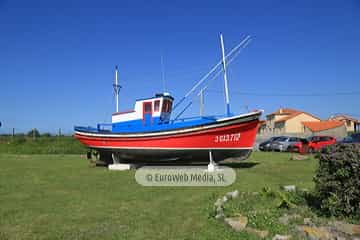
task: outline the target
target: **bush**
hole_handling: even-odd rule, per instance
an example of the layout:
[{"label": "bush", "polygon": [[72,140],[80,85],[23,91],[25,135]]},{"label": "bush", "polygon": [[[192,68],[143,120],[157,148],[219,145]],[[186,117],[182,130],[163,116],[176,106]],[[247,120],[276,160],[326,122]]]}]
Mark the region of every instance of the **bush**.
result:
[{"label": "bush", "polygon": [[49,137],[41,137],[33,141],[31,137],[26,137],[23,135],[12,137],[3,137],[2,141],[7,144],[0,144],[0,153],[17,154],[86,154],[87,150],[78,140],[74,138],[69,136],[57,137],[53,136]]},{"label": "bush", "polygon": [[341,216],[360,217],[360,144],[336,144],[323,149],[317,157],[319,160],[319,166],[314,177],[315,185],[315,193],[320,205],[321,212],[327,215],[336,216]]},{"label": "bush", "polygon": [[19,134],[15,135],[13,138],[9,138],[12,140],[11,141],[10,143],[16,145],[22,144],[26,142],[26,140],[25,136],[21,134]]}]

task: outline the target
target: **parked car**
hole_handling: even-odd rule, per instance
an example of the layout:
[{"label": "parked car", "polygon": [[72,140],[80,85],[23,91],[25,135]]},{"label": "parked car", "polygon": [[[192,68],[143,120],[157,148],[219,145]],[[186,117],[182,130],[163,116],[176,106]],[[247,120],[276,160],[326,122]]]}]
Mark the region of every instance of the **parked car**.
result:
[{"label": "parked car", "polygon": [[278,136],[276,137],[272,137],[269,139],[265,141],[260,143],[259,146],[259,150],[262,151],[270,151],[271,149],[271,143],[278,139],[279,138],[283,136]]},{"label": "parked car", "polygon": [[271,143],[271,150],[276,151],[281,151],[279,152],[288,151],[288,147],[294,144],[295,143],[300,142],[300,138],[296,137],[290,137],[284,136],[277,139]]},{"label": "parked car", "polygon": [[357,133],[353,134],[344,138],[341,142],[340,140],[340,143],[360,143],[360,133]]},{"label": "parked car", "polygon": [[314,152],[318,151],[322,148],[336,143],[336,138],[329,136],[313,136],[308,139],[309,141],[309,152]]},{"label": "parked car", "polygon": [[289,145],[287,150],[290,152],[297,152],[302,154],[307,153],[308,153],[309,149],[309,142],[308,140],[304,138],[300,138],[299,141]]}]

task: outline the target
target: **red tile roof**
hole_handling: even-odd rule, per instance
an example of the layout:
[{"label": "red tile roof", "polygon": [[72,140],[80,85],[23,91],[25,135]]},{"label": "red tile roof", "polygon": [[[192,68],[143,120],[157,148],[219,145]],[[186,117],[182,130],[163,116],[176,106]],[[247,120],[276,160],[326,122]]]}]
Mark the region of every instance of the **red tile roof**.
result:
[{"label": "red tile roof", "polygon": [[332,117],[331,117],[328,119],[341,120],[339,121],[346,120],[350,120],[354,122],[359,123],[359,120],[347,115],[343,114],[340,114],[336,115]]},{"label": "red tile roof", "polygon": [[313,115],[306,112],[300,111],[296,111],[298,112],[295,112],[291,114],[289,114],[289,115],[277,120],[276,122],[275,120],[275,123],[279,122],[283,122],[293,118],[303,113],[312,117],[316,119],[321,120],[318,117],[314,116]]},{"label": "red tile roof", "polygon": [[301,112],[299,111],[294,109],[288,108],[281,108],[276,111],[267,115],[267,116],[274,115],[286,115],[298,112]]},{"label": "red tile roof", "polygon": [[321,122],[311,121],[303,122],[301,123],[312,131],[315,132],[317,132],[325,130],[339,127],[343,125],[344,125],[344,123],[340,121],[332,120],[328,120],[326,121],[319,121]]},{"label": "red tile roof", "polygon": [[283,122],[295,117],[304,112],[302,112],[298,111],[300,112],[295,112],[288,115],[280,119],[279,119],[276,121],[274,122]]},{"label": "red tile roof", "polygon": [[267,116],[276,115],[283,115],[285,116],[280,119],[279,119],[274,123],[282,122],[286,121],[295,117],[303,113],[308,115],[316,119],[320,120],[321,119],[313,115],[303,111],[295,110],[297,109],[285,108],[281,108],[276,111],[272,113],[267,115]]}]

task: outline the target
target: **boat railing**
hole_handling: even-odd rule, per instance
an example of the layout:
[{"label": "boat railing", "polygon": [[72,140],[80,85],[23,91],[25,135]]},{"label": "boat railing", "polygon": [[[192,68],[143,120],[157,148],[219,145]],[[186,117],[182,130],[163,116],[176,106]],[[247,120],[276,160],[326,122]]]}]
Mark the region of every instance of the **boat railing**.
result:
[{"label": "boat railing", "polygon": [[[207,121],[205,120],[212,121],[224,117],[224,115],[210,115],[208,116],[200,116],[190,117],[178,119],[170,120],[171,121],[161,122],[161,121],[157,124],[161,125],[165,125],[179,123],[187,122],[197,120],[201,121],[202,120]],[[98,123],[97,126],[97,131],[101,132],[107,132],[112,131],[112,128],[113,124],[111,123]]]},{"label": "boat railing", "polygon": [[172,120],[171,119],[169,123],[171,124],[175,123],[191,121],[196,120],[215,120],[221,117],[224,117],[224,115],[213,115],[209,116],[200,116],[184,118]]},{"label": "boat railing", "polygon": [[97,130],[100,131],[111,131],[112,129],[112,123],[98,123],[97,126]]}]

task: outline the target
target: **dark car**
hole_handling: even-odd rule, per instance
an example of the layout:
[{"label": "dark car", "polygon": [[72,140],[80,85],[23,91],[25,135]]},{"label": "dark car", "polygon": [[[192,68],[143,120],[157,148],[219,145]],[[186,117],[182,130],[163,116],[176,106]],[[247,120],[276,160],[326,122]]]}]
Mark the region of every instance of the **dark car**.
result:
[{"label": "dark car", "polygon": [[282,137],[280,136],[276,136],[278,137],[272,137],[269,139],[259,144],[259,150],[262,151],[270,151],[271,149],[271,143],[275,141],[280,138]]},{"label": "dark car", "polygon": [[351,135],[347,137],[346,137],[341,141],[339,142],[342,143],[360,143],[360,133],[356,133]]}]

